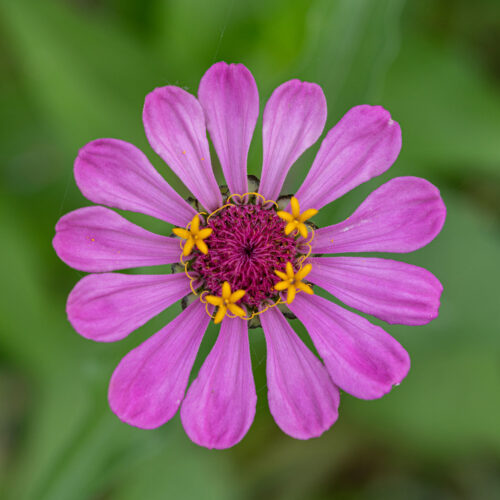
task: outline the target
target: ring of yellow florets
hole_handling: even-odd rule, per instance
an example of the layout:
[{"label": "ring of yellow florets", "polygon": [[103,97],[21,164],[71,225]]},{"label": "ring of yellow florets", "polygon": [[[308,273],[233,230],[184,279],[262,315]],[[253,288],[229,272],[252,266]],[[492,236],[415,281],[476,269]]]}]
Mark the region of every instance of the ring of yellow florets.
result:
[{"label": "ring of yellow florets", "polygon": [[[204,211],[196,214],[186,228],[174,228],[174,234],[181,238],[181,252],[180,261],[190,281],[191,290],[206,305],[208,314],[219,324],[225,316],[251,320],[271,307],[284,303],[291,303],[298,292],[313,294],[312,287],[303,281],[312,268],[311,264],[303,265],[304,260],[310,255],[314,230],[307,221],[318,212],[314,208],[301,212],[298,200],[292,196],[290,203],[292,213],[278,209],[277,202],[265,199],[261,194],[251,192],[240,195],[230,195],[223,206],[208,215]],[[218,308],[214,317],[209,311],[208,305]]]}]

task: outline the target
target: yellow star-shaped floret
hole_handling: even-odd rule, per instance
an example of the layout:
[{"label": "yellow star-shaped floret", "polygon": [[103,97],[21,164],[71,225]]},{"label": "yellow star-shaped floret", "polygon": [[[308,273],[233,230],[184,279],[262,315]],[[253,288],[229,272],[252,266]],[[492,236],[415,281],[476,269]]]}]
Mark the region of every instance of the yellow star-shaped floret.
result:
[{"label": "yellow star-shaped floret", "polygon": [[223,283],[222,290],[222,296],[207,295],[204,300],[212,305],[219,307],[214,319],[214,323],[217,324],[221,322],[227,313],[228,309],[234,316],[244,317],[246,314],[245,310],[236,304],[247,292],[244,290],[238,290],[232,293],[230,284],[227,281]]},{"label": "yellow star-shaped floret", "polygon": [[186,240],[183,249],[182,255],[187,256],[191,253],[195,245],[203,254],[208,254],[208,249],[207,245],[203,240],[209,237],[214,229],[209,228],[199,229],[200,219],[198,215],[195,215],[190,223],[188,227],[190,229],[178,228],[174,228],[173,233],[179,237]]},{"label": "yellow star-shaped floret", "polygon": [[314,294],[312,289],[308,284],[301,282],[310,272],[312,268],[312,264],[307,264],[295,273],[291,262],[287,262],[286,267],[286,273],[275,270],[275,274],[283,280],[279,282],[273,287],[277,290],[282,291],[287,290],[287,299],[286,301],[289,305],[295,298],[297,290],[300,290],[310,295]]},{"label": "yellow star-shaped floret", "polygon": [[277,215],[288,223],[285,228],[285,235],[289,235],[292,231],[297,230],[303,238],[307,238],[308,230],[304,222],[318,213],[318,210],[310,208],[301,213],[299,201],[293,196],[290,201],[292,213],[284,211],[278,211]]}]

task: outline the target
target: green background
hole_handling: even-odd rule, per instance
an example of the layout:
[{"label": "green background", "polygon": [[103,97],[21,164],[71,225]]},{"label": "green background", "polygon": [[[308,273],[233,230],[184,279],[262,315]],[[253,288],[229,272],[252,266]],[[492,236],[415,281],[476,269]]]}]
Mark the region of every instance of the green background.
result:
[{"label": "green background", "polygon": [[[500,6],[498,0],[249,0],[43,0],[0,0],[0,283],[0,498],[8,500],[263,499],[353,499],[357,498],[462,499],[500,499],[500,324],[499,320],[500,116]],[[445,285],[440,317],[424,327],[387,326],[388,330],[409,350],[413,368],[403,383],[380,401],[359,401],[347,395],[342,396],[339,421],[319,439],[301,442],[284,435],[273,422],[266,405],[265,346],[261,329],[251,331],[252,356],[259,400],[256,419],[246,438],[232,450],[210,451],[193,445],[183,432],[178,416],[157,431],[143,431],[123,425],[110,411],[106,401],[107,381],[120,358],[180,311],[178,303],[122,342],[102,345],[84,339],[74,332],[65,317],[65,297],[82,274],[67,267],[56,256],[51,245],[55,223],[62,214],[90,203],[76,190],[71,166],[79,148],[95,137],[118,137],[140,146],[175,188],[187,193],[147,144],[140,116],[145,95],[157,86],[175,83],[194,93],[205,70],[215,61],[244,62],[255,75],[263,105],[276,85],[295,77],[320,83],[328,99],[328,129],[354,104],[383,104],[403,128],[403,150],[391,171],[346,195],[320,214],[319,224],[339,222],[374,188],[396,175],[425,176],[440,188],[449,212],[443,232],[427,248],[397,258],[429,268]],[[295,191],[317,151],[317,144],[293,167],[285,192]],[[259,175],[261,154],[259,121],[249,160],[249,172]],[[163,233],[171,229],[135,215],[131,219]],[[210,328],[202,347],[201,358],[214,342],[216,331]]]}]

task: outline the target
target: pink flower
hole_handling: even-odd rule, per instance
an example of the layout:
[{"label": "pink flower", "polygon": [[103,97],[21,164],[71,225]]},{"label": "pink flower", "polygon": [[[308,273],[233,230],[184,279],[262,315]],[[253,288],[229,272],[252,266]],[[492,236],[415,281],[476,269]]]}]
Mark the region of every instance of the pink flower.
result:
[{"label": "pink flower", "polygon": [[[386,171],[395,162],[401,147],[400,127],[383,107],[363,105],[351,109],[325,137],[308,175],[293,197],[279,197],[285,177],[295,161],[321,136],[326,120],[326,101],[320,86],[294,79],[278,87],[267,102],[263,117],[263,163],[260,183],[252,188],[247,177],[247,154],[260,108],[256,83],[246,66],[221,63],[212,66],[201,80],[197,98],[175,86],[158,87],[146,97],[143,118],[149,143],[193,194],[199,205],[184,201],[153,168],[143,153],[127,142],[104,138],[85,145],[75,161],[75,179],[83,194],[94,203],[153,216],[177,227],[174,237],[154,234],[135,225],[113,211],[101,206],[81,208],[62,217],[57,224],[53,245],[61,260],[78,270],[94,273],[83,278],[68,296],[67,311],[70,322],[82,336],[100,342],[118,341],[179,300],[191,294],[191,302],[178,317],[124,357],[114,372],[109,387],[109,406],[123,422],[142,428],[156,428],[171,419],[180,407],[183,426],[192,441],[208,448],[229,448],[243,439],[255,416],[256,396],[249,349],[248,326],[262,326],[267,344],[267,380],[270,411],[279,427],[290,436],[303,440],[323,434],[338,418],[339,388],[361,399],[380,398],[407,375],[410,363],[408,354],[399,343],[378,326],[315,293],[314,285],[322,288],[349,306],[393,324],[423,325],[437,317],[442,286],[428,270],[397,261],[372,257],[322,256],[355,252],[409,252],[427,245],[442,229],[446,210],[437,188],[422,178],[398,177],[377,188],[346,221],[315,230],[309,221],[318,210],[360,184]],[[196,378],[186,392],[189,377],[198,349],[211,318],[221,325],[219,336]],[[184,267],[170,275],[144,275],[109,273],[121,269],[179,263]],[[297,337],[282,313],[286,309],[304,324],[324,364]],[[229,192],[219,188],[211,166],[207,128],[221,164]]]}]

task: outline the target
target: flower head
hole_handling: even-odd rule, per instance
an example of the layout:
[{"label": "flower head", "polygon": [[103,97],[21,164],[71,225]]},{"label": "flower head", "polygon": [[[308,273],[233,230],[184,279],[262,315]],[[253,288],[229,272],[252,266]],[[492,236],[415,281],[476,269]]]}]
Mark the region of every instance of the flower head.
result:
[{"label": "flower head", "polygon": [[[383,107],[362,105],[351,109],[326,135],[304,181],[294,196],[279,196],[286,176],[296,159],[320,137],[326,121],[326,101],[320,86],[292,79],[278,87],[267,102],[263,116],[263,161],[260,181],[247,176],[247,155],[259,112],[259,98],[254,78],[245,66],[216,63],[202,78],[197,98],[175,86],[158,88],[146,97],[143,116],[148,142],[192,193],[196,201],[183,201],[134,145],[114,139],[99,139],[84,146],[75,161],[75,179],[83,194],[94,203],[128,211],[144,213],[174,226],[172,236],[152,233],[137,226],[110,209],[100,206],[81,208],[60,218],[53,243],[60,258],[74,268],[91,273],[79,281],[68,297],[68,319],[80,334],[95,341],[118,341],[182,298],[184,310],[171,322],[124,357],[113,374],[109,388],[109,405],[122,421],[141,428],[155,428],[165,423],[181,408],[181,418],[187,434],[196,443],[211,448],[227,448],[241,441],[255,417],[256,394],[249,351],[249,328],[263,327],[267,348],[267,383],[270,410],[279,427],[289,435],[302,440],[323,434],[338,418],[339,388],[361,399],[380,398],[408,374],[409,356],[400,344],[380,327],[313,292],[312,284],[327,291],[346,305],[390,323],[422,325],[437,317],[442,286],[429,271],[403,262],[373,257],[325,256],[355,252],[410,252],[428,244],[441,230],[446,212],[438,190],[423,178],[398,177],[375,189],[347,220],[319,229],[309,221],[324,207],[358,185],[386,171],[396,159],[401,147],[400,127]],[[211,321],[221,325],[218,339],[186,394],[190,373],[206,329]],[[301,341],[283,315],[284,308],[304,324],[323,363]],[[172,263],[172,274],[124,274],[111,271]],[[227,186],[219,187],[211,167],[207,129],[220,161]]]}]

